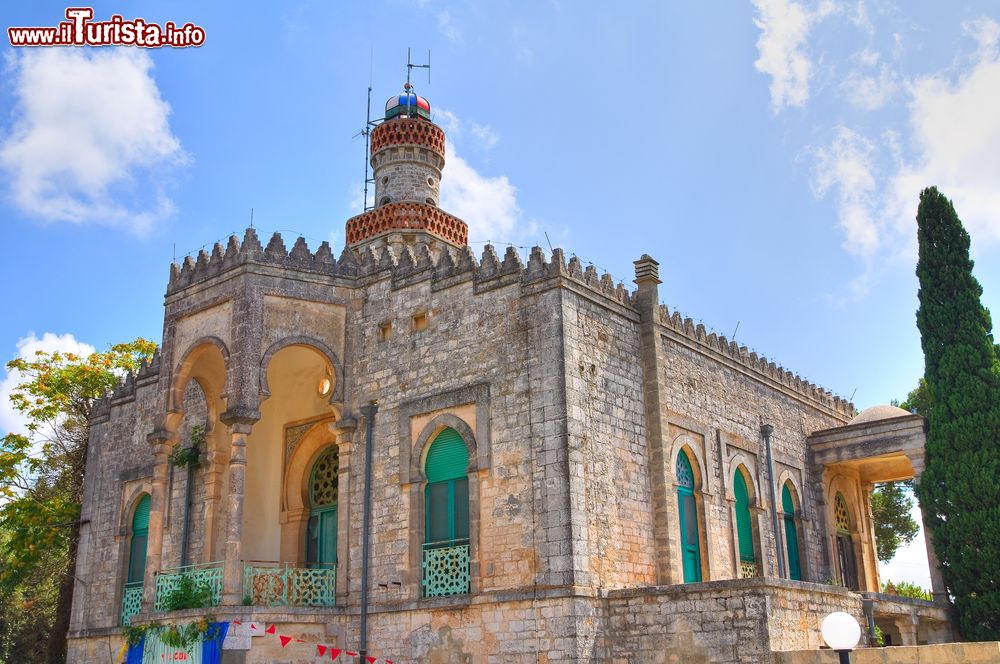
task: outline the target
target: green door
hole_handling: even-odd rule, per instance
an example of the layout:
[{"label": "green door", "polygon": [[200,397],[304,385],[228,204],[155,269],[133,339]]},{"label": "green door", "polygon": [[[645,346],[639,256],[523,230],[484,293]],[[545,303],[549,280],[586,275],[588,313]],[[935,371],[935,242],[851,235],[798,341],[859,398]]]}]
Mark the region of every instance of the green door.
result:
[{"label": "green door", "polygon": [[797,531],[795,523],[795,515],[794,504],[788,482],[782,488],[782,500],[784,525],[785,533],[789,575],[792,580],[802,580],[800,563]]},{"label": "green door", "polygon": [[325,451],[315,464],[310,479],[310,515],[307,526],[306,539],[306,562],[319,565],[337,562],[338,485],[339,459],[338,449],[334,446]]},{"label": "green door", "polygon": [[678,497],[680,520],[680,527],[684,582],[701,582],[700,550],[697,508],[694,493],[694,483],[693,472],[686,453],[681,452],[678,458],[676,466],[676,473],[678,484]]},{"label": "green door", "polygon": [[[742,564],[755,565],[755,556],[748,490],[743,473],[738,468],[734,480],[734,493],[736,502],[735,506],[737,527],[739,556]],[[745,577],[756,575],[756,569],[751,575],[741,564],[741,575]]]}]

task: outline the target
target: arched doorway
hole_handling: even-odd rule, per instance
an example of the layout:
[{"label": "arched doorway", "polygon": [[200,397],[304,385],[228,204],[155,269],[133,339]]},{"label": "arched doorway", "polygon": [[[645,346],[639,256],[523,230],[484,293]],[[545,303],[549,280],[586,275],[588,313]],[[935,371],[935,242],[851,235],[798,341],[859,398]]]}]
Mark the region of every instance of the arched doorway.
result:
[{"label": "arched doorway", "polygon": [[337,446],[330,446],[317,460],[312,469],[309,484],[310,514],[306,527],[305,562],[311,566],[320,566],[337,562],[337,529],[339,452]]},{"label": "arched doorway", "polygon": [[424,596],[442,596],[468,593],[470,585],[469,560],[469,486],[467,473],[469,457],[465,442],[458,432],[446,427],[436,436],[427,453],[425,463],[425,533],[423,571]]},{"label": "arched doorway", "polygon": [[834,511],[836,531],[836,550],[841,572],[841,580],[844,586],[855,591],[859,589],[856,561],[851,533],[849,512],[846,500],[841,493],[837,493],[835,498]]},{"label": "arched doorway", "polygon": [[130,625],[132,617],[140,611],[142,598],[146,561],[150,508],[150,498],[149,494],[144,494],[138,502],[135,508],[131,524],[131,536],[129,542],[129,552],[127,572],[123,595],[121,621],[121,625]]},{"label": "arched doorway", "polygon": [[740,578],[751,578],[758,575],[756,561],[750,506],[750,497],[742,466],[735,472],[734,485],[735,506],[740,573]]},{"label": "arched doorway", "polygon": [[789,576],[793,580],[802,580],[801,566],[799,552],[798,537],[795,516],[795,508],[790,481],[786,482],[782,489],[782,506]]},{"label": "arched doorway", "polygon": [[694,475],[691,464],[685,451],[681,451],[676,462],[676,471],[679,515],[683,569],[683,578],[685,583],[698,582],[702,581],[700,554],[700,544],[697,506],[694,492],[695,486]]}]

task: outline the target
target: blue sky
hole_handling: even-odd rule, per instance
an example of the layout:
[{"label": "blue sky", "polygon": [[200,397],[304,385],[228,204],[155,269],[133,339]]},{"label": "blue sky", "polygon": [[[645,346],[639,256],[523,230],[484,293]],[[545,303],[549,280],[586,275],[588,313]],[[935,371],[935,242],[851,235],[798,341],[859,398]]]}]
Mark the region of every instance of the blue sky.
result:
[{"label": "blue sky", "polygon": [[[905,397],[924,368],[915,323],[915,212],[920,188],[935,184],[951,197],[970,231],[986,306],[1000,311],[1000,11],[993,2],[757,1],[719,3],[473,2],[391,0],[385,2],[215,3],[194,2],[95,4],[95,17],[198,24],[207,32],[204,47],[187,49],[14,49],[3,39],[0,96],[0,220],[8,248],[0,269],[4,291],[0,354],[9,358],[37,347],[99,347],[140,336],[161,339],[162,299],[172,255],[180,257],[248,226],[251,207],[261,236],[281,229],[288,245],[298,235],[342,249],[346,219],[360,211],[366,87],[372,80],[375,113],[405,80],[406,47],[412,45],[416,63],[432,50],[432,83],[418,70],[413,81],[449,134],[441,206],[469,221],[471,244],[547,245],[545,237],[631,286],[632,261],[647,252],[660,261],[663,302],[711,328],[743,344],[863,407]],[[2,26],[56,26],[66,5],[34,2],[5,4]],[[0,431],[17,427],[17,419],[2,405]]]}]

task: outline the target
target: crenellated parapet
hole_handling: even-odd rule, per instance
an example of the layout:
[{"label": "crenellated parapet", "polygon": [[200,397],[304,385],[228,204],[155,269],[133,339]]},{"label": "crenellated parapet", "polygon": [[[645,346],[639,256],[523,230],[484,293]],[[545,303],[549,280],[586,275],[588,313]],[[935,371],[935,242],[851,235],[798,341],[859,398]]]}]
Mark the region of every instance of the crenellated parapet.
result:
[{"label": "crenellated parapet", "polygon": [[658,310],[658,322],[665,327],[714,352],[722,355],[742,365],[752,371],[778,383],[809,399],[820,403],[846,416],[853,416],[856,411],[853,403],[833,394],[829,391],[808,381],[750,350],[746,347],[713,332],[708,332],[702,323],[695,324],[691,318],[682,316],[677,310],[671,313],[666,305],[660,304]]},{"label": "crenellated parapet", "polygon": [[149,360],[142,360],[136,372],[129,372],[105,395],[95,400],[91,407],[90,418],[92,423],[106,421],[110,416],[111,408],[135,400],[137,391],[148,386],[156,386],[159,376],[161,361],[160,349],[157,349]]},{"label": "crenellated parapet", "polygon": [[298,237],[289,252],[279,232],[273,234],[266,247],[262,246],[254,229],[250,228],[245,232],[242,242],[234,235],[229,238],[225,247],[217,242],[210,253],[204,250],[200,251],[195,259],[188,255],[180,265],[175,263],[171,265],[167,294],[175,293],[194,284],[202,282],[241,266],[249,264],[272,265],[288,269],[327,275],[355,276],[357,265],[353,251],[345,249],[339,260],[334,257],[329,243],[324,241],[314,253],[310,250],[304,238]]},{"label": "crenellated parapet", "polygon": [[628,307],[632,306],[632,296],[622,283],[616,283],[609,273],[600,274],[592,265],[584,268],[579,258],[573,256],[567,263],[563,249],[554,249],[548,258],[540,247],[533,247],[526,266],[516,247],[508,246],[501,257],[492,245],[486,245],[479,260],[468,246],[442,248],[436,257],[427,246],[419,245],[415,250],[406,245],[397,251],[388,246],[379,248],[367,246],[359,250],[358,275],[364,278],[390,277],[397,288],[428,278],[435,289],[470,280],[481,290],[515,283],[528,284],[552,278],[562,278],[590,292]]}]

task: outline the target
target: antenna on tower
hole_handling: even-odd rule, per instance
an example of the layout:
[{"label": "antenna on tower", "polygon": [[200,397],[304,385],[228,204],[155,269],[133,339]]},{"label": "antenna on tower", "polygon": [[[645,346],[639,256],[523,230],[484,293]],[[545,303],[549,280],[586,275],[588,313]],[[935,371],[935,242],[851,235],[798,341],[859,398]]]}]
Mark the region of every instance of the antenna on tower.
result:
[{"label": "antenna on tower", "polygon": [[364,193],[363,212],[366,212],[374,208],[374,205],[369,206],[368,199],[369,185],[374,184],[374,179],[370,173],[369,151],[370,147],[370,134],[372,127],[376,126],[380,123],[372,120],[371,115],[371,97],[373,89],[373,46],[370,52],[370,69],[369,84],[367,90],[367,107],[365,127],[356,136],[361,135],[365,137],[365,144],[364,155],[365,163],[364,170],[365,174],[364,179]]},{"label": "antenna on tower", "polygon": [[423,68],[427,69],[427,78],[428,86],[430,83],[431,55],[430,49],[428,49],[427,63],[422,65],[412,63],[411,58],[411,50],[408,46],[407,61],[407,79],[406,81],[408,88],[411,84],[411,74],[413,68]]}]

